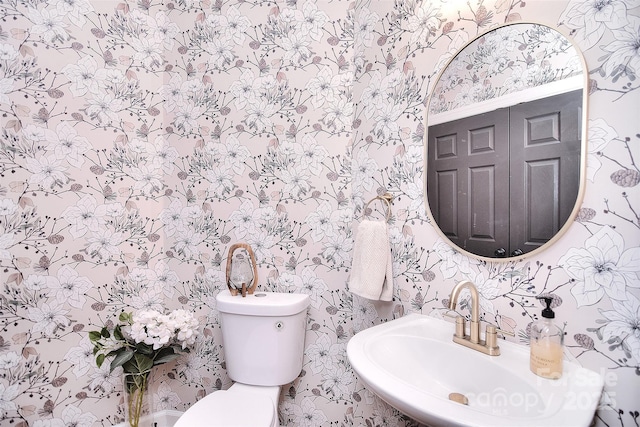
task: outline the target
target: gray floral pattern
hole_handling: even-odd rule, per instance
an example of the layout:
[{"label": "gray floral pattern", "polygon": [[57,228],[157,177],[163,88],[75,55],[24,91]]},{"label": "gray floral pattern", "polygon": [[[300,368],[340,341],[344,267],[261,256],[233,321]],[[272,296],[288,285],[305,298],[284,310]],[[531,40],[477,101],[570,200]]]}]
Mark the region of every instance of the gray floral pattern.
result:
[{"label": "gray floral pattern", "polygon": [[[61,0],[0,0],[0,281],[0,423],[18,426],[109,426],[122,421],[122,378],[95,365],[87,332],[115,320],[120,312],[146,308],[189,308],[206,325],[192,352],[152,374],[154,408],[184,410],[206,394],[229,387],[214,296],[223,288],[227,248],[238,240],[251,244],[259,262],[260,289],[311,295],[303,371],[297,380],[283,387],[280,415],[283,426],[413,426],[417,424],[373,396],[351,370],[345,352],[349,338],[362,329],[413,311],[440,317],[452,286],[459,280],[471,279],[479,286],[484,319],[516,333],[518,342],[527,343],[529,326],[542,309],[533,297],[540,293],[554,294],[559,320],[567,322],[567,355],[605,376],[606,387],[596,419],[597,426],[630,426],[638,424],[637,392],[640,388],[640,225],[637,109],[640,65],[637,44],[640,19],[637,0],[487,1],[470,2],[305,0],[224,2],[220,0],[125,1]],[[586,193],[575,223],[551,249],[526,261],[493,264],[467,258],[440,240],[425,214],[423,182],[423,112],[439,69],[469,40],[496,25],[520,20],[540,22],[555,28],[580,46],[589,68],[589,150]],[[368,200],[387,191],[395,196],[390,227],[395,282],[394,301],[382,304],[352,296],[347,289],[355,227]],[[382,216],[382,207],[371,203],[372,216]],[[464,294],[460,313],[468,314]]]}]

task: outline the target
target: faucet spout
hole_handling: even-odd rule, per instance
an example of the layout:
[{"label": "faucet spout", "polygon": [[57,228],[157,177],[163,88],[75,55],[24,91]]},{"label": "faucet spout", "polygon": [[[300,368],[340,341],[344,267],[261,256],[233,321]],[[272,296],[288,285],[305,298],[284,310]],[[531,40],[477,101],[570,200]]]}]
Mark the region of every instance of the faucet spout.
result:
[{"label": "faucet spout", "polygon": [[476,344],[480,342],[479,306],[479,295],[477,289],[473,283],[469,281],[462,281],[455,286],[451,293],[449,303],[449,307],[451,310],[455,310],[456,305],[460,292],[464,289],[468,289],[471,295],[471,312],[470,333],[469,342]]}]

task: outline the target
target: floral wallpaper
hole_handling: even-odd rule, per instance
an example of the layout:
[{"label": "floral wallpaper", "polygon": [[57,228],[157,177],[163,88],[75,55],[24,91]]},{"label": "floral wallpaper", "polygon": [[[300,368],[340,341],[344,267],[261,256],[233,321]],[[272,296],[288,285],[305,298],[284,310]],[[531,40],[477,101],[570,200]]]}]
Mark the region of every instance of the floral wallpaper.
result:
[{"label": "floral wallpaper", "polygon": [[[203,333],[189,355],[154,372],[152,383],[153,408],[184,410],[204,395],[232,385],[225,372],[215,296],[223,286],[227,248],[237,241],[251,244],[259,260],[260,289],[311,295],[303,372],[296,381],[284,386],[279,410],[282,426],[413,426],[417,424],[371,395],[352,371],[344,353],[350,336],[367,327],[414,311],[440,317],[454,283],[471,278],[480,289],[484,320],[514,331],[522,344],[542,307],[532,298],[542,292],[555,295],[557,320],[566,323],[566,355],[605,376],[606,388],[595,422],[599,426],[637,426],[640,377],[640,245],[638,139],[640,3],[636,0],[576,1],[497,0],[449,1],[333,0],[307,1],[137,0],[0,0],[0,282],[0,424],[19,426],[110,426],[123,420],[121,372],[95,366],[87,332],[114,320],[120,312],[146,308],[189,308],[200,318]],[[442,242],[425,215],[423,187],[423,112],[437,73],[462,45],[495,25],[521,20],[548,24],[578,43],[589,69],[588,173],[583,205],[571,229],[552,247],[533,259],[491,264],[467,258]],[[347,288],[353,244],[353,230],[368,199],[387,190],[395,196],[390,224],[395,284],[392,303],[371,302],[351,295]]]},{"label": "floral wallpaper", "polygon": [[500,27],[472,41],[459,54],[454,57],[438,79],[429,102],[429,114],[435,114],[451,110],[471,104],[488,100],[527,89],[559,81],[583,73],[583,65],[570,41],[558,31],[543,25],[521,24]]}]

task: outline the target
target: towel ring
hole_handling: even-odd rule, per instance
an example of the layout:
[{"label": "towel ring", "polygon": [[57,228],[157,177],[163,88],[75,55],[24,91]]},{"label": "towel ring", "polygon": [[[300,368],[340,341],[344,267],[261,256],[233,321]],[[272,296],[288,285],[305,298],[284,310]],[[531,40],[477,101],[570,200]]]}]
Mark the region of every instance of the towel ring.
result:
[{"label": "towel ring", "polygon": [[379,195],[375,197],[368,201],[363,210],[364,215],[367,216],[366,212],[368,207],[370,203],[378,199],[382,201],[386,204],[386,221],[389,221],[391,217],[391,201],[393,200],[393,196],[389,193],[387,192],[382,195]]}]

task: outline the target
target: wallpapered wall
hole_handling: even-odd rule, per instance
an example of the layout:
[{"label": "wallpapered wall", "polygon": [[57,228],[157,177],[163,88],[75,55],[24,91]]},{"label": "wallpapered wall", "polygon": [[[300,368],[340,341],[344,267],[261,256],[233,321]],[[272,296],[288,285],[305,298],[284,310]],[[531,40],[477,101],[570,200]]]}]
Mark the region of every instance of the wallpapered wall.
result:
[{"label": "wallpapered wall", "polygon": [[547,26],[528,24],[519,24],[500,27],[472,41],[454,57],[439,77],[429,101],[428,110],[431,115],[499,97],[562,80],[583,73],[583,64],[575,48],[564,35]]},{"label": "wallpapered wall", "polygon": [[[607,388],[597,419],[600,426],[637,426],[640,383],[640,283],[638,82],[640,22],[638,1],[410,1],[263,1],[179,0],[171,1],[3,0],[0,4],[0,108],[2,116],[0,163],[0,259],[3,285],[0,297],[0,420],[18,426],[108,426],[122,419],[120,373],[94,366],[87,331],[112,321],[121,310],[185,306],[195,311],[205,325],[201,339],[189,356],[156,372],[153,387],[155,409],[184,409],[203,395],[231,385],[224,368],[214,297],[222,286],[227,246],[238,241],[251,243],[259,259],[262,290],[307,292],[311,297],[303,374],[283,390],[282,424],[293,426],[360,425],[416,425],[371,395],[352,372],[344,355],[347,341],[356,331],[412,311],[439,316],[453,284],[469,278],[479,286],[484,319],[516,332],[518,341],[526,341],[528,326],[541,309],[532,297],[544,291],[558,297],[558,321],[567,323],[567,352],[585,366],[606,373]],[[589,120],[589,171],[584,204],[574,225],[558,243],[538,257],[506,264],[485,264],[458,254],[439,240],[423,209],[422,117],[425,101],[437,72],[460,46],[494,24],[528,19],[556,27],[582,48],[590,71]],[[391,227],[396,288],[393,303],[374,303],[354,297],[346,290],[353,242],[352,230],[366,201],[383,190],[395,194]]]}]

